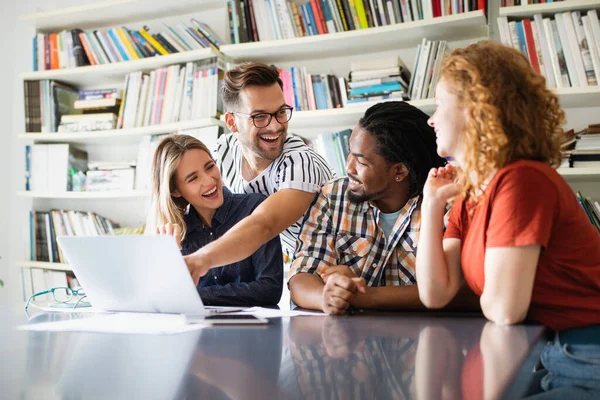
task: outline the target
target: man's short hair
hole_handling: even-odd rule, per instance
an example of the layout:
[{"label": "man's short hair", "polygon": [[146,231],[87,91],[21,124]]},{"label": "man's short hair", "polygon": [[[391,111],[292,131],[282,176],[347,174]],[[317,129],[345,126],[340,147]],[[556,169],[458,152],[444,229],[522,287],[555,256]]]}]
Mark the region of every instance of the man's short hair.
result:
[{"label": "man's short hair", "polygon": [[404,164],[409,171],[410,184],[408,196],[413,197],[421,194],[430,169],[444,166],[446,161],[437,154],[436,136],[434,130],[427,123],[429,116],[417,108],[405,102],[397,101],[379,103],[369,108],[359,121],[359,125],[376,139],[378,147],[378,153],[391,164],[400,163]]},{"label": "man's short hair", "polygon": [[224,78],[221,90],[222,99],[226,111],[232,111],[238,106],[239,100],[239,94],[245,87],[254,85],[259,86],[270,86],[276,83],[283,89],[283,83],[276,68],[265,64],[252,62],[244,62],[227,71]]}]

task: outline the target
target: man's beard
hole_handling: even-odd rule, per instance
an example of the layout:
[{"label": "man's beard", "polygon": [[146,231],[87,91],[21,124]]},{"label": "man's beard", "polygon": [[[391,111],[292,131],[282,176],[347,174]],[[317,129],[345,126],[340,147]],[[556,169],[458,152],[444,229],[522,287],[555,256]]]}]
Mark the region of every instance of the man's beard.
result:
[{"label": "man's beard", "polygon": [[[276,153],[272,150],[270,151],[266,150],[261,147],[261,140],[259,136],[255,138],[254,142],[250,143],[242,140],[241,142],[248,148],[262,158],[267,160],[272,161],[276,159],[281,155],[285,141],[287,137],[287,132],[282,129],[275,133],[281,135],[281,141]],[[266,136],[273,133],[261,133]]]},{"label": "man's beard", "polygon": [[353,203],[357,204],[365,202],[371,200],[372,196],[368,194],[365,193],[361,194],[357,194],[348,189],[347,191],[347,195],[350,202]]}]

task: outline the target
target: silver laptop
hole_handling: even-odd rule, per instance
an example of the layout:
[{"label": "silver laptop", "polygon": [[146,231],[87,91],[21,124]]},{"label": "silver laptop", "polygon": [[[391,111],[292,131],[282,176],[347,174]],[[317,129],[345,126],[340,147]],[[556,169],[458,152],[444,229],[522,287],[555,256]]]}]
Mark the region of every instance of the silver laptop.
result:
[{"label": "silver laptop", "polygon": [[117,235],[119,236],[57,237],[58,244],[92,305],[102,310],[113,311],[171,313],[185,314],[191,317],[200,317],[242,310],[240,307],[205,307],[192,280],[184,260],[173,237],[164,235]]}]

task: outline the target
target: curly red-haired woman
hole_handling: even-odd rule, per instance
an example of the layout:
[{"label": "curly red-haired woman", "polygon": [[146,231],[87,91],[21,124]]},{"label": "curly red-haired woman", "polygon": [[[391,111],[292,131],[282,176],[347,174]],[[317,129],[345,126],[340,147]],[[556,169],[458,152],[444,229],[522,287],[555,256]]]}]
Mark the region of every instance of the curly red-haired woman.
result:
[{"label": "curly red-haired woman", "polygon": [[[559,145],[564,134],[562,127],[566,118],[556,95],[546,88],[545,79],[534,71],[525,56],[518,51],[493,42],[481,42],[455,51],[445,60],[436,93],[437,110],[429,121],[436,133],[439,156],[455,158],[457,166],[431,170],[424,189],[423,214],[416,268],[420,299],[428,307],[441,308],[452,299],[464,279],[480,299],[481,308],[487,318],[499,324],[514,324],[528,319],[558,330],[596,325],[600,335],[600,236],[588,219],[569,186],[555,169],[561,159]],[[454,204],[446,232],[441,229],[445,202],[458,195]]]}]

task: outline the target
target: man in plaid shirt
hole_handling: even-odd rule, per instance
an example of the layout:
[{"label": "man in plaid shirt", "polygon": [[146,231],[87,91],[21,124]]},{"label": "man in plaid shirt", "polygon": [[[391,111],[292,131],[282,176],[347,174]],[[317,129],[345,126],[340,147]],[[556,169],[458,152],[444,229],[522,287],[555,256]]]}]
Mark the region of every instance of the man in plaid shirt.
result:
[{"label": "man in plaid shirt", "polygon": [[289,285],[293,302],[300,307],[322,310],[328,314],[344,314],[349,307],[381,309],[408,309],[421,308],[415,277],[415,263],[420,224],[420,210],[422,190],[430,169],[444,165],[445,161],[437,155],[435,131],[427,125],[428,115],[405,102],[385,102],[369,107],[350,137],[350,152],[346,166],[347,177],[335,180],[324,186],[305,216],[302,229],[298,237]]}]

